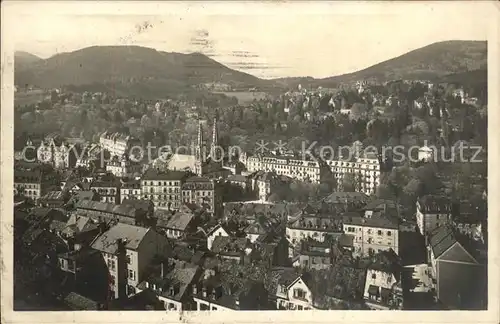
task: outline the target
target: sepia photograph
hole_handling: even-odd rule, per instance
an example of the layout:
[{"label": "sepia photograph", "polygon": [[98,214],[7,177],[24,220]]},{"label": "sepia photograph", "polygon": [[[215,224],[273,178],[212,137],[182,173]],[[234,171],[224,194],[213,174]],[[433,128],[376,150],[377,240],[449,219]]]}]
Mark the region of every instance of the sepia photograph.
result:
[{"label": "sepia photograph", "polygon": [[[12,54],[2,54],[2,75],[9,64],[11,85],[2,84],[2,187],[8,187],[2,194],[2,272],[9,268],[8,282],[2,273],[2,286],[10,285],[9,305],[15,313],[69,311],[133,311],[183,314],[187,312],[252,311],[297,315],[315,311],[364,311],[364,319],[384,311],[496,311],[498,264],[493,276],[488,260],[497,264],[497,242],[489,240],[488,203],[496,194],[488,184],[492,155],[499,156],[494,127],[487,128],[493,91],[499,90],[489,82],[498,69],[498,39],[492,40],[491,26],[498,28],[493,3],[412,3],[269,3],[157,3],[136,3],[8,2],[9,25],[2,24],[2,48],[6,34]],[[10,91],[10,108],[6,109],[4,91]]]}]

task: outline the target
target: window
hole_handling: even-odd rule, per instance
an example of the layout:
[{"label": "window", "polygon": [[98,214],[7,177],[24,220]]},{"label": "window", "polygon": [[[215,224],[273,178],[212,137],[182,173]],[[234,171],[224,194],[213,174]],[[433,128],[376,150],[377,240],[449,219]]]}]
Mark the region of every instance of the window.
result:
[{"label": "window", "polygon": [[377,234],[380,235],[382,235],[382,231],[380,230],[378,230]]},{"label": "window", "polygon": [[374,272],[371,277],[373,278],[371,279],[376,279],[376,275]]},{"label": "window", "polygon": [[305,298],[306,292],[301,289],[294,289],[294,297],[297,298]]},{"label": "window", "polygon": [[387,236],[391,236],[392,234],[392,232],[391,231],[387,231]]},{"label": "window", "polygon": [[127,255],[126,258],[127,264],[131,264],[131,259],[130,255]]}]

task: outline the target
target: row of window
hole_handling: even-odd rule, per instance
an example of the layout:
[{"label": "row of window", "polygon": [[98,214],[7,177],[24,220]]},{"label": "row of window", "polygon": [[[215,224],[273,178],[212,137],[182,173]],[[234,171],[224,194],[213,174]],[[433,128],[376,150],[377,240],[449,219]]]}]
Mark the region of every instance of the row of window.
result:
[{"label": "row of window", "polygon": [[[179,188],[175,188],[175,190],[172,188],[168,188],[168,191],[167,188],[163,188],[163,191],[155,190],[155,188],[149,188],[149,193],[161,193],[159,192],[168,193],[179,193],[180,191],[180,189]],[[147,188],[144,188],[143,191],[146,192],[147,192]]]},{"label": "row of window", "polygon": [[151,185],[152,186],[178,186],[180,185],[180,181],[143,181],[142,185],[145,186]]}]

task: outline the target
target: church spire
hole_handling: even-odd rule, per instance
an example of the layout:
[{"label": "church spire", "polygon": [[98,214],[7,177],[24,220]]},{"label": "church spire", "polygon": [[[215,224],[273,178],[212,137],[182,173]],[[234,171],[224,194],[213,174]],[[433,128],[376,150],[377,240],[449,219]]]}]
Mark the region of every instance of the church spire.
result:
[{"label": "church spire", "polygon": [[202,124],[201,120],[199,120],[198,125],[198,134],[196,152],[196,159],[200,161],[204,160],[203,159],[203,144],[204,146],[203,133]]},{"label": "church spire", "polygon": [[217,121],[217,117],[215,117],[213,123],[212,139],[211,148],[210,154],[212,159],[217,161],[219,160],[218,153],[218,136]]}]

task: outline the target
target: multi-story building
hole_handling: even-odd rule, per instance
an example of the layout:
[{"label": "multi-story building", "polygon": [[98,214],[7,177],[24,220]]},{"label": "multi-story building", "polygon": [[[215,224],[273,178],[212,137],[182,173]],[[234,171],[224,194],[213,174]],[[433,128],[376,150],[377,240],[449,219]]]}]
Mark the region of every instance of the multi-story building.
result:
[{"label": "multi-story building", "polygon": [[192,284],[198,280],[202,272],[200,267],[194,264],[179,260],[167,259],[169,260],[160,260],[159,265],[157,261],[150,266],[151,270],[148,278],[139,284],[137,291],[139,292],[145,289],[149,289],[155,292],[158,299],[164,304],[166,311],[173,311],[196,310],[196,306],[192,297]]},{"label": "multi-story building", "polygon": [[329,214],[311,213],[303,211],[299,215],[289,222],[286,227],[286,236],[294,246],[298,246],[301,242],[310,238],[323,243],[327,237],[334,239],[342,235],[342,218],[333,216]]},{"label": "multi-story building", "polygon": [[417,223],[420,233],[424,235],[440,226],[449,222],[452,211],[452,203],[447,197],[427,195],[418,199],[416,203],[416,213]]},{"label": "multi-story building", "polygon": [[168,242],[166,238],[153,230],[126,224],[117,223],[95,240],[91,247],[101,252],[107,264],[110,277],[110,299],[124,297],[135,294],[137,285],[144,280],[145,271],[155,255],[161,255],[165,253],[168,246]]},{"label": "multi-story building", "polygon": [[187,173],[182,171],[168,171],[164,172],[153,169],[148,169],[141,179],[141,190],[142,198],[151,200],[157,209],[158,208],[178,210],[182,203],[182,195],[181,188],[187,177]]},{"label": "multi-story building", "polygon": [[126,199],[140,199],[142,198],[141,191],[141,184],[140,180],[130,179],[121,179],[120,182],[121,182],[120,191],[120,203],[121,203]]},{"label": "multi-story building", "polygon": [[108,133],[106,130],[100,137],[99,143],[102,148],[108,150],[112,156],[121,156],[125,154],[129,155],[129,151],[132,146],[140,144],[140,141],[130,136],[118,133]]},{"label": "multi-story building", "polygon": [[457,233],[450,225],[442,225],[429,233],[428,246],[427,246],[430,274],[438,300],[442,303],[449,309],[485,309],[487,306],[487,267],[481,259],[479,254],[472,246],[470,239]]},{"label": "multi-story building", "polygon": [[276,189],[280,184],[281,182],[278,176],[275,172],[266,172],[268,171],[263,172],[257,172],[251,176],[252,180],[251,179],[252,187],[253,191],[257,193],[258,199],[262,201],[267,201],[271,193],[276,191]]},{"label": "multi-story building", "polygon": [[354,161],[332,160],[319,161],[297,159],[292,156],[260,156],[258,155],[245,158],[247,171],[253,172],[261,170],[266,171],[273,171],[280,175],[284,175],[302,181],[310,181],[314,183],[319,183],[333,174],[337,180],[337,184],[341,186],[342,180],[346,174],[353,174],[355,178],[355,184],[357,191],[363,192],[367,194],[373,194],[380,183],[380,178],[381,166],[378,157],[367,155],[363,157],[357,157]]},{"label": "multi-story building", "polygon": [[354,160],[350,161],[344,160],[327,160],[326,162],[337,180],[337,185],[342,188],[342,182],[346,174],[352,174],[356,191],[363,192],[367,194],[373,194],[380,183],[381,164],[377,156],[365,154],[363,157],[358,157]]},{"label": "multi-story building", "polygon": [[296,274],[293,270],[291,270],[281,275],[278,280],[277,285],[276,297],[277,309],[296,310],[309,310],[313,309],[313,296],[310,284],[310,278],[308,274],[300,275]]},{"label": "multi-story building", "polygon": [[401,309],[403,305],[403,298],[401,286],[401,278],[402,270],[401,261],[398,256],[392,249],[387,251],[382,251],[375,256],[375,261],[368,266],[367,271],[364,292],[364,299],[367,306],[371,309],[381,310],[396,309]]},{"label": "multi-story building", "polygon": [[119,180],[109,177],[103,177],[96,180],[91,183],[90,189],[97,192],[100,197],[100,201],[110,203],[117,204],[121,201],[120,198],[120,188],[121,184]]},{"label": "multi-story building", "polygon": [[251,172],[262,171],[272,171],[279,175],[283,175],[302,181],[310,181],[314,183],[320,183],[329,173],[329,168],[321,162],[310,160],[304,160],[291,156],[281,156],[277,155],[271,156],[261,156],[257,155],[246,158],[246,164],[247,170]]},{"label": "multi-story building", "polygon": [[36,200],[40,198],[48,192],[48,184],[44,180],[43,173],[39,170],[14,170],[14,194],[18,194],[23,195],[34,200]]},{"label": "multi-story building", "polygon": [[222,205],[222,201],[221,196],[217,194],[216,185],[213,180],[211,180],[205,177],[195,176],[186,179],[182,186],[182,202],[194,204],[199,206],[203,206],[206,211],[214,215],[221,211]]},{"label": "multi-story building", "polygon": [[126,154],[119,157],[115,156],[106,164],[106,171],[109,172],[117,177],[125,177],[130,176],[136,174],[140,174],[142,170],[141,164],[134,162],[130,161]]},{"label": "multi-story building", "polygon": [[369,255],[386,250],[391,249],[398,253],[399,253],[399,223],[397,218],[389,217],[385,217],[385,215],[363,217],[355,214],[353,215],[348,215],[351,213],[344,215],[343,230],[345,234],[353,236],[354,255]]}]

